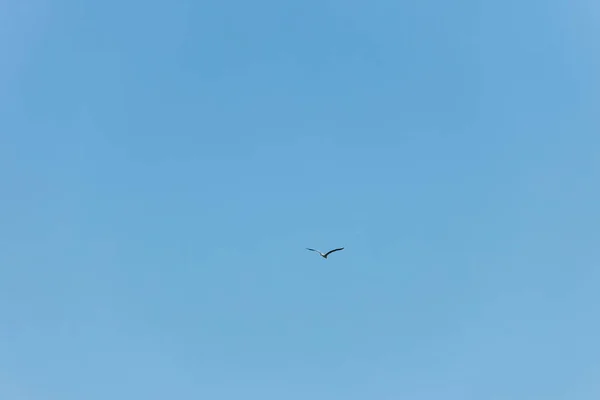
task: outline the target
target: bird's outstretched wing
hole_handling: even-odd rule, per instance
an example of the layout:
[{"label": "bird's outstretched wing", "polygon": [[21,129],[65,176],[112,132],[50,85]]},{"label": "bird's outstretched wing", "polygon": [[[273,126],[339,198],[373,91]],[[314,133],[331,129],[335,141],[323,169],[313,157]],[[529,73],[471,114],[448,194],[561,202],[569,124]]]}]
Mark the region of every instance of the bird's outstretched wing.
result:
[{"label": "bird's outstretched wing", "polygon": [[338,251],[343,250],[344,248],[343,246],[342,248],[338,248],[331,250],[324,255],[327,256],[332,253]]},{"label": "bird's outstretched wing", "polygon": [[319,253],[319,254],[323,254],[319,251],[314,249],[308,248],[306,248],[307,250]]}]

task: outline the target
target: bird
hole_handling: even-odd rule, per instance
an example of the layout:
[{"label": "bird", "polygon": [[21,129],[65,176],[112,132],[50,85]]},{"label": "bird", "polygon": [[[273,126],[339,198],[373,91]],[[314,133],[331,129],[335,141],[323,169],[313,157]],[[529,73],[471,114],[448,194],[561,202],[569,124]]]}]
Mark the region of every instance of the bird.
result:
[{"label": "bird", "polygon": [[331,250],[326,253],[323,253],[317,250],[309,248],[306,248],[307,250],[319,253],[320,256],[326,259],[327,259],[328,255],[334,252],[339,251],[344,249],[344,247],[340,248],[338,248]]}]

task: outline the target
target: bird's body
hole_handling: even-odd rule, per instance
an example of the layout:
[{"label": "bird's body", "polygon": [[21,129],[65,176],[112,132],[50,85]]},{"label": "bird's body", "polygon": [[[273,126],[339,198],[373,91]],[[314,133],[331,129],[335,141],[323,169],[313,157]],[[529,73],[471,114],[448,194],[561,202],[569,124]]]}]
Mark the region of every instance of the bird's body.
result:
[{"label": "bird's body", "polygon": [[323,253],[317,250],[309,248],[306,249],[310,251],[316,252],[322,257],[326,259],[327,259],[328,255],[334,252],[339,251],[344,249],[343,246],[342,248],[338,248],[331,250],[326,253]]}]

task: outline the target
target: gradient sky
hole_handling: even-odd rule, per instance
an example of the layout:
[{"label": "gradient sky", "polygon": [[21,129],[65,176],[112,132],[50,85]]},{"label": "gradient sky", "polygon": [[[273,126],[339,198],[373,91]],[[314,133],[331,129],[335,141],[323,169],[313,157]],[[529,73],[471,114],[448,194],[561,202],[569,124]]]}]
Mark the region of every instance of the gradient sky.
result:
[{"label": "gradient sky", "polygon": [[[598,400],[600,394],[600,7],[595,1],[374,0],[232,1],[2,0],[0,8],[0,397],[4,400],[246,399],[501,400]],[[304,247],[328,249],[339,246],[347,248],[325,261]]]}]

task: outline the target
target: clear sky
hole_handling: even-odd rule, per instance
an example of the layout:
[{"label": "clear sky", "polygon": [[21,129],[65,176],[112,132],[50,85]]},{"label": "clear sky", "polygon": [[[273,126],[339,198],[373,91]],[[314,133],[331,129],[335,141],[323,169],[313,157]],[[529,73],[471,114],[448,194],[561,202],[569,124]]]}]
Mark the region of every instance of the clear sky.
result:
[{"label": "clear sky", "polygon": [[[0,397],[4,400],[254,399],[493,400],[598,400],[600,392],[600,7],[595,1],[372,0],[232,1],[3,0],[0,6]],[[347,248],[325,260],[304,247],[326,250],[340,246]]]}]

